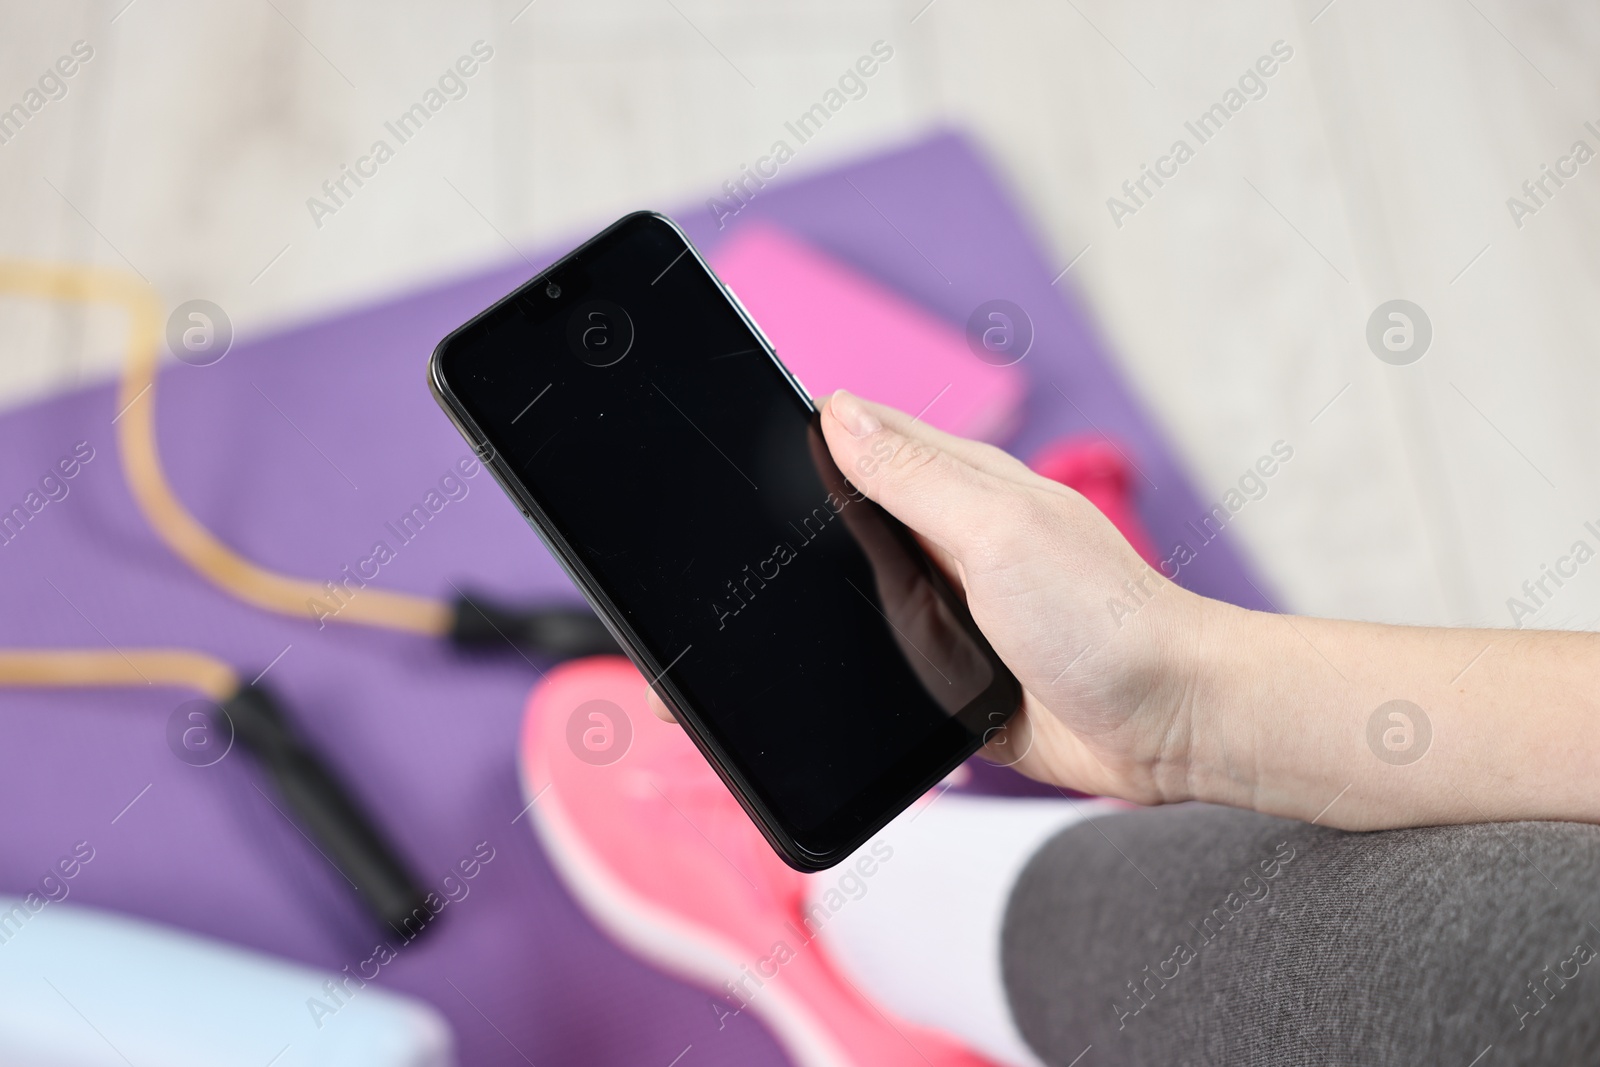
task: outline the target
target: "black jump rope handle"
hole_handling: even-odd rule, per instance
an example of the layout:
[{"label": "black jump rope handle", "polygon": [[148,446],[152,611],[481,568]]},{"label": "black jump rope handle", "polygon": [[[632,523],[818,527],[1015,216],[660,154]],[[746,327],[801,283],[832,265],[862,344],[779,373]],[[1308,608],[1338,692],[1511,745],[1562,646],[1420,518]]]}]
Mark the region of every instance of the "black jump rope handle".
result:
[{"label": "black jump rope handle", "polygon": [[[382,925],[411,940],[428,926],[433,913],[425,906],[426,893],[373,820],[293,726],[278,700],[264,687],[247,684],[220,706],[228,722],[218,724],[263,765],[295,820],[333,866],[353,886],[366,907]],[[450,642],[462,651],[516,651],[546,659],[565,659],[620,651],[600,620],[586,607],[529,608],[506,605],[475,594],[464,594],[456,601]]]},{"label": "black jump rope handle", "polygon": [[560,660],[603,654],[621,655],[620,648],[597,616],[586,605],[528,608],[498,602],[475,591],[467,591],[454,602],[454,619],[449,639],[457,649],[474,652],[519,651],[527,655]]},{"label": "black jump rope handle", "polygon": [[384,925],[409,940],[426,928],[432,915],[424,902],[426,894],[377,825],[293,727],[276,698],[262,686],[247,685],[220,706],[227,719],[236,742],[258,759],[272,780],[293,817],[342,876],[352,885],[369,911]]}]

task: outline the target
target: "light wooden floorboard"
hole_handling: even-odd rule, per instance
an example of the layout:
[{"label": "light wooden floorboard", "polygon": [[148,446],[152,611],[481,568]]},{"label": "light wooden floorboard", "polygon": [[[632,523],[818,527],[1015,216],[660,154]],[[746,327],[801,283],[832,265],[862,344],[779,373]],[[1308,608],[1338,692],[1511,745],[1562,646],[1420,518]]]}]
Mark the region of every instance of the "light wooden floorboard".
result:
[{"label": "light wooden floorboard", "polygon": [[[1390,620],[1504,625],[1518,587],[1600,523],[1599,322],[1600,159],[1586,165],[1518,229],[1504,202],[1579,139],[1600,150],[1600,23],[1593,4],[1475,0],[1194,3],[1057,0],[733,4],[698,0],[469,0],[451,5],[171,0],[40,5],[0,2],[0,107],[15,101],[78,39],[96,54],[0,153],[0,254],[136,268],[174,302],[197,295],[217,301],[246,334],[507,257],[517,247],[575,237],[635,205],[670,206],[708,196],[880,38],[896,56],[793,168],[805,171],[951,122],[969,129],[1003,169],[1059,267],[1089,247],[1070,274],[1135,387],[1180,448],[1202,493],[1215,498],[1279,438],[1293,444],[1296,458],[1237,526],[1286,608]],[[0,300],[0,403],[9,406],[112,373],[118,353],[114,316]],[[478,39],[495,50],[468,88],[318,229],[305,203]],[[1157,156],[1279,39],[1295,53],[1231,121],[1119,228],[1105,202]],[[1363,339],[1369,313],[1397,296],[1420,303],[1434,323],[1433,348],[1412,367],[1380,364]],[[1600,564],[1580,570],[1534,621],[1587,628],[1600,619]]]}]

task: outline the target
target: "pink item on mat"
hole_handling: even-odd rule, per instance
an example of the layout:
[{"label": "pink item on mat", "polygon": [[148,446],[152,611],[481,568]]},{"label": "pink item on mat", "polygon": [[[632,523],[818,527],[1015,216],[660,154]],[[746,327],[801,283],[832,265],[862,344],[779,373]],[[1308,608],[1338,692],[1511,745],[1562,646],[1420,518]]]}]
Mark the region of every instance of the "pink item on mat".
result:
[{"label": "pink item on mat", "polygon": [[833,969],[802,912],[808,876],[790,869],[779,859],[681,728],[658,720],[647,707],[644,679],[626,659],[609,656],[570,661],[553,670],[530,693],[523,724],[519,764],[527,809],[543,847],[570,891],[597,924],[623,945],[657,966],[716,991],[719,1014],[751,1013],[763,1020],[799,1067],[985,1067],[987,1063],[951,1038],[885,1015]]},{"label": "pink item on mat", "polygon": [[992,441],[1001,440],[1014,426],[1027,382],[1017,366],[997,366],[979,359],[968,346],[962,328],[939,318],[864,275],[773,225],[749,225],[716,248],[709,258],[716,272],[734,291],[776,347],[781,359],[816,397],[842,388],[923,417],[929,424],[952,433]]}]

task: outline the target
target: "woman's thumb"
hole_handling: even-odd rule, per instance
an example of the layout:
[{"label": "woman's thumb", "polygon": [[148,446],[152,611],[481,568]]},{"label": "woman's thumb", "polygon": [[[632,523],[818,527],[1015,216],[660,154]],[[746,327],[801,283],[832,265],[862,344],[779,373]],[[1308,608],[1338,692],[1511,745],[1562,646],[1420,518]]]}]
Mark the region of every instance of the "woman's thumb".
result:
[{"label": "woman's thumb", "polygon": [[822,414],[822,427],[832,458],[851,483],[905,524],[959,558],[992,528],[1013,485],[964,461],[937,439],[944,436],[897,410],[872,403],[841,390],[829,397]]}]

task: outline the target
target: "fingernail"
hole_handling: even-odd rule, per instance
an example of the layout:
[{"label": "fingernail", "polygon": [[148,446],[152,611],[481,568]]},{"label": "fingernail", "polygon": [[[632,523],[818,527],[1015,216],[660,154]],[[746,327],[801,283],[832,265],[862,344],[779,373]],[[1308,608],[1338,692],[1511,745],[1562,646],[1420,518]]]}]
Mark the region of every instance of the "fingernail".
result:
[{"label": "fingernail", "polygon": [[869,412],[859,399],[843,390],[837,390],[830,399],[830,407],[835,417],[854,437],[861,438],[882,429],[881,422]]}]

